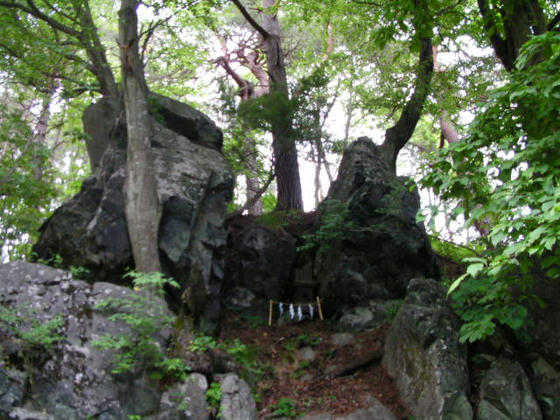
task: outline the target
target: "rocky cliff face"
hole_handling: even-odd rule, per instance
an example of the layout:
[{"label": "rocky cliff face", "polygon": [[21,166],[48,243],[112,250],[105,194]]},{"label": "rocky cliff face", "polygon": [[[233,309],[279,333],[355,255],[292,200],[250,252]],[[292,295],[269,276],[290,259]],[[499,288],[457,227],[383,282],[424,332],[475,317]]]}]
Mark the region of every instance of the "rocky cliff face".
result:
[{"label": "rocky cliff face", "polygon": [[[223,263],[221,252],[227,238],[223,226],[226,207],[232,196],[233,178],[230,168],[220,151],[222,142],[222,132],[205,116],[187,105],[156,95],[152,95],[148,98],[152,108],[154,133],[152,147],[159,199],[163,210],[159,230],[159,246],[163,269],[169,275],[174,276],[188,295],[194,286],[203,302],[189,308],[195,316],[208,323],[208,328],[213,328],[219,312],[217,300],[223,276]],[[86,267],[91,273],[91,279],[97,281],[120,282],[123,273],[133,265],[125,218],[122,193],[125,177],[126,151],[126,127],[116,105],[103,98],[84,112],[84,128],[88,137],[88,149],[94,174],[83,183],[81,191],[68,202],[61,206],[42,227],[40,239],[33,249],[39,258],[47,260],[60,255],[65,266]]]},{"label": "rocky cliff face", "polygon": [[329,303],[354,306],[365,303],[372,299],[403,298],[408,282],[415,277],[438,277],[438,272],[435,257],[423,227],[416,222],[415,217],[419,207],[419,196],[408,180],[394,176],[372,141],[366,138],[361,138],[349,146],[345,152],[339,169],[339,173],[318,213],[319,223],[323,222],[331,211],[340,212],[341,205],[347,214],[342,222],[343,229],[322,254],[318,254],[315,263],[320,295]]}]

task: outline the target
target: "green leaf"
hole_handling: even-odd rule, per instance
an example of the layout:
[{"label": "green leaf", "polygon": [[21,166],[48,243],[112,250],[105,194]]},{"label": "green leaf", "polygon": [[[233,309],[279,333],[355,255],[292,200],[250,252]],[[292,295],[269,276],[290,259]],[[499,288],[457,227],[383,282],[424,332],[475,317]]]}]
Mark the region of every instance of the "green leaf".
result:
[{"label": "green leaf", "polygon": [[479,273],[484,270],[485,266],[484,264],[479,263],[475,263],[470,265],[467,267],[467,273],[473,277],[476,277],[478,274]]}]

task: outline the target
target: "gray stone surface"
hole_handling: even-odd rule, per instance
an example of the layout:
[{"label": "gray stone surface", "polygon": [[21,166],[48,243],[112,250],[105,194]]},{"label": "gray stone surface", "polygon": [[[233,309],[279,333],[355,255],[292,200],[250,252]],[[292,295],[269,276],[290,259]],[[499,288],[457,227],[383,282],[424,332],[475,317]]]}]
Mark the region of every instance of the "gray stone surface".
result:
[{"label": "gray stone surface", "polygon": [[[6,416],[10,412],[12,408],[21,404],[23,400],[25,389],[25,378],[23,372],[20,372],[13,369],[9,371],[0,368],[0,416]],[[0,343],[0,349],[3,347]],[[5,352],[0,352],[1,355]]]},{"label": "gray stone surface", "polygon": [[151,92],[148,97],[150,105],[150,111],[157,121],[179,134],[189,139],[194,143],[210,148],[221,151],[223,142],[223,135],[221,130],[203,113],[188,105],[167,97]]},{"label": "gray stone surface", "polygon": [[316,353],[313,349],[313,348],[309,346],[305,346],[295,351],[295,356],[297,360],[302,361],[309,362],[313,362],[316,358]]},{"label": "gray stone surface", "polygon": [[[227,242],[224,226],[226,207],[232,196],[233,178],[229,165],[220,152],[221,132],[207,117],[186,105],[158,96],[155,101],[164,102],[164,106],[155,107],[165,115],[155,115],[153,125],[152,150],[158,195],[162,208],[162,215],[159,228],[159,246],[163,271],[175,277],[183,288],[174,295],[177,302],[183,292],[187,292],[189,309],[195,318],[204,318],[211,330],[219,315],[218,294],[222,285],[224,266],[221,251]],[[88,147],[92,149],[93,174],[85,180],[79,193],[55,211],[53,215],[41,228],[40,238],[33,248],[38,257],[47,260],[58,255],[62,257],[64,266],[86,267],[91,271],[91,280],[118,283],[126,269],[133,265],[124,212],[123,197],[126,155],[126,139],[116,116],[111,114],[120,112],[104,99],[88,108],[84,115],[84,128],[89,136]]]},{"label": "gray stone surface", "polygon": [[491,367],[485,374],[480,386],[478,400],[477,419],[482,420],[538,420],[542,419],[542,414],[538,404],[533,394],[529,380],[522,368],[517,362],[509,359],[502,358],[494,362]]},{"label": "gray stone surface", "polygon": [[245,381],[235,374],[227,374],[220,380],[222,395],[220,407],[221,418],[224,420],[257,420],[257,416],[256,405],[249,387]]},{"label": "gray stone surface", "polygon": [[456,419],[469,420],[473,415],[467,396],[470,390],[466,350],[465,346],[460,344],[458,339],[459,323],[447,304],[444,291],[433,279],[412,279],[409,285],[407,296],[392,324],[386,339],[383,364],[387,371],[394,379],[404,403],[411,411],[416,420]]},{"label": "gray stone surface", "polygon": [[57,418],[52,415],[38,411],[30,410],[18,407],[13,409],[9,414],[8,419],[19,420],[57,420]]},{"label": "gray stone surface", "polygon": [[295,239],[289,235],[279,230],[273,230],[258,224],[251,224],[243,231],[240,249],[240,265],[239,284],[249,289],[257,295],[269,299],[280,300],[290,283],[292,266],[296,255],[295,246]]},{"label": "gray stone surface", "polygon": [[538,356],[531,364],[531,384],[536,397],[540,404],[544,420],[551,420],[560,419],[560,373],[542,357]]},{"label": "gray stone surface", "polygon": [[[108,317],[116,311],[109,309],[97,309],[94,305],[108,298],[121,298],[133,293],[130,289],[107,283],[97,283],[92,286],[82,281],[74,280],[68,272],[41,265],[21,262],[0,265],[0,304],[15,313],[21,321],[20,330],[30,328],[33,319],[43,324],[59,316],[63,322],[59,334],[63,338],[50,349],[37,345],[31,345],[8,331],[3,331],[2,350],[5,355],[13,358],[24,352],[32,364],[26,371],[33,379],[27,375],[23,389],[32,391],[21,396],[18,390],[19,382],[9,382],[16,391],[7,390],[14,396],[7,398],[12,412],[24,413],[28,410],[47,413],[55,418],[82,419],[92,416],[109,420],[126,420],[126,414],[150,414],[158,409],[160,395],[157,387],[153,387],[146,381],[150,374],[140,365],[137,371],[117,376],[113,374],[113,352],[100,350],[93,346],[93,341],[107,334],[132,334],[127,325],[109,321]],[[171,332],[159,327],[158,334],[154,337],[159,347],[163,350]],[[166,302],[154,296],[154,303],[167,313]]]},{"label": "gray stone surface", "polygon": [[382,159],[374,143],[365,137],[353,142],[345,151],[337,177],[330,188],[327,198],[317,212],[319,223],[335,202],[347,204],[348,214],[344,221],[352,226],[346,225],[340,239],[333,239],[327,251],[318,255],[315,264],[320,290],[320,295],[325,301],[325,308],[335,308],[360,306],[372,299],[400,298],[404,296],[409,280],[414,277],[433,277],[439,275],[434,255],[423,227],[415,222],[415,215],[419,207],[419,199],[416,190],[411,190],[407,181],[394,175]]},{"label": "gray stone surface", "polygon": [[184,383],[173,386],[162,395],[160,407],[161,412],[157,417],[158,420],[209,420],[209,415],[208,406],[206,400],[206,392],[208,389],[208,383],[205,376],[195,373],[188,376]]},{"label": "gray stone surface", "polygon": [[349,333],[336,333],[331,336],[331,344],[336,347],[341,347],[349,345],[355,344],[355,337],[353,334]]}]

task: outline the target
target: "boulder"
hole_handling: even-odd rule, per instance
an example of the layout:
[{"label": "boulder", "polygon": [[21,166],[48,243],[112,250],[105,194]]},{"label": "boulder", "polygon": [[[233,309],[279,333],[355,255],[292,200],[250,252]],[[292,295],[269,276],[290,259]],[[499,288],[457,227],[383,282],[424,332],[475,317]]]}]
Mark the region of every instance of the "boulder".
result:
[{"label": "boulder", "polygon": [[495,361],[483,377],[479,390],[477,416],[478,420],[522,420],[527,419],[538,420],[542,419],[541,411],[532,391],[529,380],[523,369],[516,361],[504,358]]},{"label": "boulder", "polygon": [[[94,346],[94,341],[108,334],[113,336],[132,335],[130,327],[125,324],[108,320],[116,309],[95,307],[105,299],[122,299],[133,293],[130,289],[108,283],[99,282],[92,286],[82,281],[73,280],[71,273],[42,265],[21,262],[0,265],[0,304],[4,312],[14,318],[13,327],[9,327],[5,324],[0,332],[3,339],[0,346],[13,367],[11,374],[1,371],[0,380],[8,385],[1,390],[0,418],[32,418],[25,413],[42,412],[47,418],[84,419],[90,416],[107,420],[124,420],[128,414],[148,415],[158,411],[160,392],[158,386],[149,382],[149,366],[141,366],[133,372],[113,375],[114,360],[112,351],[102,350]],[[154,339],[157,346],[164,350],[171,331],[160,327]],[[164,300],[153,295],[154,308],[159,307],[164,315],[171,316]],[[22,337],[24,331],[34,331],[33,335]],[[52,329],[43,329],[52,324]],[[54,342],[48,342],[54,336]]]},{"label": "boulder", "polygon": [[221,391],[220,414],[222,419],[227,420],[257,420],[257,416],[256,405],[248,385],[245,381],[235,374],[227,374],[220,380],[221,386]]},{"label": "boulder", "polygon": [[366,330],[379,328],[383,325],[391,320],[391,311],[400,306],[403,300],[388,300],[384,301],[378,300],[373,300],[368,303],[368,306],[357,306],[339,312],[343,313],[338,321],[337,328],[342,331],[352,331],[357,332]]},{"label": "boulder", "polygon": [[408,180],[394,175],[373,142],[366,138],[360,138],[349,146],[344,153],[337,178],[330,187],[328,196],[317,212],[318,227],[329,221],[329,215],[338,215],[339,233],[333,230],[332,239],[322,245],[323,250],[317,254],[315,265],[321,295],[327,308],[346,306],[352,307],[372,299],[400,298],[404,296],[409,280],[414,277],[435,277],[439,276],[435,257],[423,227],[414,220],[419,207],[418,193]]},{"label": "boulder", "polygon": [[409,408],[415,418],[420,420],[455,419],[468,420],[473,418],[472,408],[467,398],[470,390],[466,347],[458,342],[459,322],[447,304],[444,291],[435,280],[428,279],[412,279],[408,287],[407,295],[388,332],[385,344],[383,364],[389,375],[393,378],[405,405]]},{"label": "boulder", "polygon": [[292,268],[296,254],[294,238],[280,229],[274,230],[260,224],[255,223],[247,226],[243,232],[240,247],[240,264],[238,276],[239,285],[252,291],[255,295],[268,299],[281,300],[291,284]]},{"label": "boulder", "polygon": [[[166,274],[174,276],[183,288],[175,294],[176,301],[186,289],[196,288],[198,306],[189,308],[196,317],[202,317],[212,324],[217,318],[217,297],[222,284],[224,268],[222,250],[226,243],[224,224],[226,207],[232,196],[233,178],[230,167],[220,151],[222,136],[220,130],[204,115],[188,106],[153,94],[150,101],[154,110],[152,148],[158,196],[163,210],[159,228],[159,245],[162,268]],[[40,229],[40,237],[33,250],[39,259],[46,260],[62,257],[63,266],[86,267],[90,272],[90,278],[96,281],[119,282],[123,273],[133,264],[124,211],[123,193],[126,159],[126,138],[118,108],[104,98],[84,112],[84,127],[88,138],[93,174],[83,182],[80,192],[56,210]]]},{"label": "boulder", "polygon": [[560,372],[552,367],[544,358],[539,356],[531,362],[530,378],[533,390],[538,401],[539,401],[544,420],[552,420],[560,418]]},{"label": "boulder", "polygon": [[209,420],[209,415],[208,406],[206,400],[206,392],[208,389],[208,383],[205,376],[195,373],[188,376],[186,380],[181,384],[174,385],[162,394],[160,408],[161,412],[156,417],[157,420]]}]

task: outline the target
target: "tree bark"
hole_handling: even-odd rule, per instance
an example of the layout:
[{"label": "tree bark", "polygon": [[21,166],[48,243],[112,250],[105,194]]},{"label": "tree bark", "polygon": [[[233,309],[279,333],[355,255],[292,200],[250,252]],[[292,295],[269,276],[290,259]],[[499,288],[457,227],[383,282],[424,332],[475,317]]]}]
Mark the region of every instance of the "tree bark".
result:
[{"label": "tree bark", "polygon": [[496,54],[508,72],[514,69],[516,60],[519,55],[519,51],[522,45],[529,40],[530,35],[538,35],[547,31],[547,25],[542,8],[537,0],[506,0],[503,5],[498,11],[501,16],[503,23],[503,34],[501,34],[489,5],[488,0],[477,0],[480,13],[483,19],[484,28],[491,42],[493,48]]},{"label": "tree bark", "polygon": [[[274,159],[274,166],[277,182],[277,210],[303,209],[303,203],[297,152],[291,112],[289,108],[289,94],[284,57],[280,36],[280,26],[276,15],[266,12],[262,13],[263,22],[262,26],[257,23],[238,0],[232,0],[248,22],[261,35],[263,48],[266,54],[270,94],[278,98],[279,108],[275,117],[271,122],[272,144]],[[275,0],[263,0],[262,5],[265,10],[275,6]]]},{"label": "tree bark", "polygon": [[161,271],[158,250],[158,229],[161,212],[156,188],[150,142],[152,134],[151,118],[148,113],[147,96],[147,88],[144,76],[143,65],[139,57],[137,27],[137,18],[136,9],[139,2],[135,0],[121,0],[121,7],[119,13],[119,40],[127,129],[127,154],[126,179],[124,188],[126,220],[136,269],[143,272]]},{"label": "tree bark", "polygon": [[[278,118],[273,119],[272,124],[273,150],[278,193],[277,200],[277,210],[303,210],[303,203],[297,152],[291,112],[281,109]],[[289,95],[283,49],[281,43],[279,23],[276,14],[263,13],[263,26],[269,35],[263,38],[263,46],[266,53],[270,85],[270,93],[275,94],[287,105],[289,101]],[[275,6],[276,0],[263,0],[262,4],[265,9]]]},{"label": "tree bark", "polygon": [[82,27],[82,31],[79,38],[84,46],[88,57],[92,64],[92,69],[100,85],[100,91],[103,96],[110,96],[116,99],[119,97],[119,91],[111,68],[107,59],[106,53],[101,41],[92,17],[88,0],[82,4],[83,9],[78,11],[80,22]]},{"label": "tree bark", "polygon": [[430,90],[430,86],[433,73],[433,54],[431,38],[420,35],[420,48],[419,61],[413,94],[407,102],[397,123],[386,131],[384,141],[380,148],[381,152],[392,170],[396,173],[396,162],[398,154],[411,137],[420,118],[423,107]]}]

